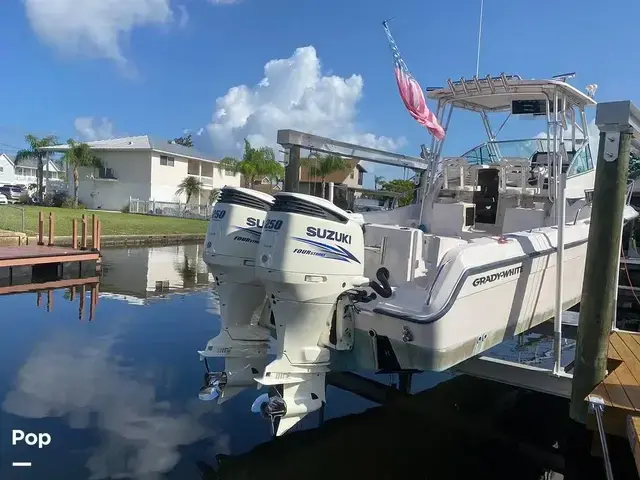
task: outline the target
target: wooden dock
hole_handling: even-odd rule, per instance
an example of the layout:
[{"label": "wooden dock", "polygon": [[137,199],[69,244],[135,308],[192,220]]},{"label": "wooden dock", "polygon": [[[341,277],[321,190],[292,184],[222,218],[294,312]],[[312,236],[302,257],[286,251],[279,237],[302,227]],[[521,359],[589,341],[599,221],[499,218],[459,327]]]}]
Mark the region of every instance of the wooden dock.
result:
[{"label": "wooden dock", "polygon": [[75,250],[71,248],[58,247],[54,246],[43,246],[38,245],[34,246],[0,247],[0,267],[9,267],[28,266],[69,262],[95,261],[99,259],[100,255],[99,251],[85,250]]},{"label": "wooden dock", "polygon": [[[600,397],[604,403],[604,426],[606,433],[627,438],[629,417],[640,417],[640,333],[621,331],[613,331],[610,337],[608,353],[608,374],[602,382],[598,384],[590,395]],[[594,416],[590,414],[588,427],[597,430]]]},{"label": "wooden dock", "polygon": [[0,247],[0,268],[9,268],[9,283],[13,284],[13,269],[17,267],[32,267],[33,274],[38,269],[50,269],[56,274],[60,274],[58,268],[65,263],[77,263],[81,266],[85,262],[96,262],[96,269],[99,269],[100,256],[100,244],[101,224],[96,215],[92,215],[92,225],[91,246],[88,245],[88,217],[83,214],[81,219],[80,238],[78,236],[78,220],[73,218],[72,233],[72,247],[59,247],[55,245],[55,219],[52,211],[48,216],[48,237],[45,245],[44,216],[42,210],[39,214],[38,227],[38,241],[36,245]]}]

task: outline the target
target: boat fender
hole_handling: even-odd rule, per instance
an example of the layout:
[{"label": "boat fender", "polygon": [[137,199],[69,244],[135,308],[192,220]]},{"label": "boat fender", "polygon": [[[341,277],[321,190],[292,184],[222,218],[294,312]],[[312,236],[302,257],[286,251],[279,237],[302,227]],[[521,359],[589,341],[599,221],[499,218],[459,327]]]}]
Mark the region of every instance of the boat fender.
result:
[{"label": "boat fender", "polygon": [[387,298],[391,297],[393,292],[389,283],[389,271],[384,267],[380,267],[376,273],[376,277],[380,283],[374,281],[370,281],[369,286],[379,295],[384,298]]}]

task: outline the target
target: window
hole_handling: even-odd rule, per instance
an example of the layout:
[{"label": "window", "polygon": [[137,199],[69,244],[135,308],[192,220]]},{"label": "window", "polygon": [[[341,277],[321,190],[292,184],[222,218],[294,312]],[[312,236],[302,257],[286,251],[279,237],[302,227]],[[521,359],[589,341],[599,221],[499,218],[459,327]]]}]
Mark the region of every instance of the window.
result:
[{"label": "window", "polygon": [[588,142],[574,157],[569,168],[567,172],[568,177],[581,174],[593,169],[594,168],[591,155],[591,154]]},{"label": "window", "polygon": [[164,166],[169,166],[173,167],[174,165],[174,157],[170,157],[163,155],[161,155],[160,158],[160,164]]},{"label": "window", "polygon": [[98,178],[105,179],[116,179],[112,168],[104,167],[100,167],[98,170]]},{"label": "window", "polygon": [[350,177],[350,179],[353,179],[354,178],[354,174],[355,173],[351,172]]}]

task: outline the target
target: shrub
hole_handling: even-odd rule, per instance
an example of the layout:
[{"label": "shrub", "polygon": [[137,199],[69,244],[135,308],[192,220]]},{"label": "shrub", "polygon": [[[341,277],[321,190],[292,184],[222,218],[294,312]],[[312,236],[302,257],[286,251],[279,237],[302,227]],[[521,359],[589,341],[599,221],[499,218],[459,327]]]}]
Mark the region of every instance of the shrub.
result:
[{"label": "shrub", "polygon": [[[45,195],[43,205],[56,207],[67,208],[74,208],[74,201],[72,197],[65,191],[58,191],[51,194]],[[85,209],[86,207],[79,200],[77,209]]]}]

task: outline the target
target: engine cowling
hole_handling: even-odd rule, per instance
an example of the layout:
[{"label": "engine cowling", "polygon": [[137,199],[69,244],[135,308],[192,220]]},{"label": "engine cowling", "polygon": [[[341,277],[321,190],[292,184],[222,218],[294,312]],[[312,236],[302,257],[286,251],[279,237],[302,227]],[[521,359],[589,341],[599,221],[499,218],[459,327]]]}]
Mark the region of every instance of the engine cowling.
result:
[{"label": "engine cowling", "polygon": [[253,377],[262,373],[267,362],[267,351],[270,331],[258,324],[267,321],[271,311],[265,296],[265,288],[255,274],[255,260],[265,218],[274,201],[272,196],[261,192],[239,187],[224,187],[212,213],[205,240],[203,258],[215,280],[219,297],[222,328],[218,336],[210,340],[204,350],[199,353],[205,360],[209,357],[222,357],[226,359],[224,372],[207,372],[199,397],[204,400],[225,400],[253,384]]},{"label": "engine cowling", "polygon": [[308,413],[321,407],[325,398],[325,375],[331,354],[322,339],[327,338],[339,297],[349,290],[369,283],[364,277],[364,235],[361,225],[350,218],[348,213],[322,198],[296,193],[285,192],[276,194],[274,203],[266,217],[256,260],[256,276],[264,284],[275,317],[277,345],[277,358],[265,368],[265,376],[256,380],[263,385],[281,385],[282,396],[270,398],[261,412],[273,412],[276,434],[281,435]]}]

